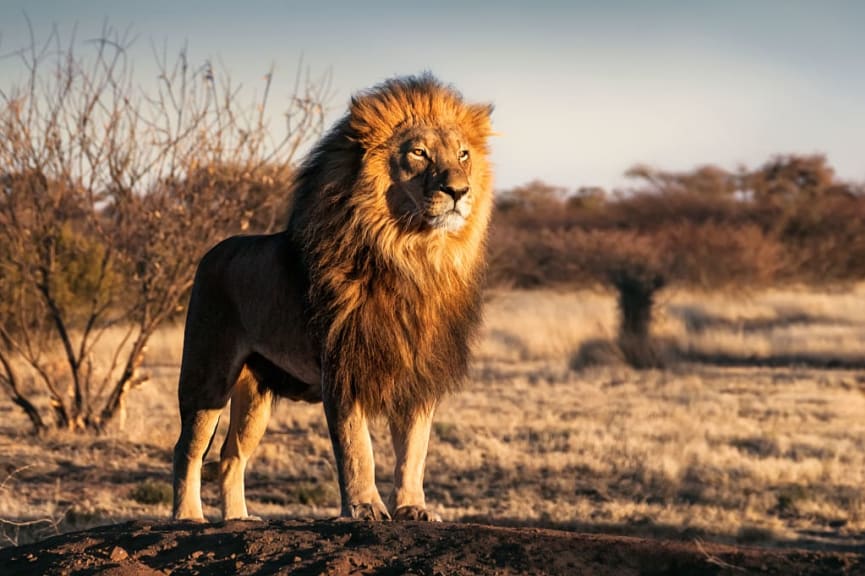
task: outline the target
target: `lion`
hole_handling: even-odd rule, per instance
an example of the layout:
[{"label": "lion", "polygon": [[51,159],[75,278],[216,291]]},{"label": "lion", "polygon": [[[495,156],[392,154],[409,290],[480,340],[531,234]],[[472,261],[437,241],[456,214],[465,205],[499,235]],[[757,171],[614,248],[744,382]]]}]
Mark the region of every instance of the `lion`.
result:
[{"label": "lion", "polygon": [[[466,103],[460,93],[428,74],[394,78],[352,97],[347,114],[318,142],[301,166],[293,186],[287,229],[274,235],[232,237],[216,245],[200,261],[192,289],[186,324],[178,394],[182,429],[174,451],[174,519],[204,522],[200,492],[202,461],[214,436],[220,414],[231,399],[229,427],[219,456],[222,518],[249,519],[244,493],[244,470],[268,423],[273,402],[277,397],[323,403],[338,474],[342,517],[376,520],[437,520],[439,516],[426,507],[423,479],[433,415],[439,402],[465,379],[471,341],[479,321],[486,235],[493,201],[487,139],[491,135],[490,104]],[[386,507],[378,491],[368,421],[375,416],[387,418],[395,454],[394,488]]]}]

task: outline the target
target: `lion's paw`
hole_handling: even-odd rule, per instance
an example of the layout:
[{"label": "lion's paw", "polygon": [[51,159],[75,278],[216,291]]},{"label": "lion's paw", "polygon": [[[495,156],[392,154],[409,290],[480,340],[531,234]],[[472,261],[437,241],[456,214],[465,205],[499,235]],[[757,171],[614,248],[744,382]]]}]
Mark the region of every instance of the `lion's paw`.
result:
[{"label": "lion's paw", "polygon": [[379,521],[392,520],[385,506],[381,503],[361,503],[359,504],[352,504],[351,507],[350,515],[352,519],[375,521]]},{"label": "lion's paw", "polygon": [[255,523],[260,522],[264,522],[264,519],[262,517],[254,515],[247,515],[247,516],[227,518],[223,521],[228,522],[251,522]]},{"label": "lion's paw", "polygon": [[203,517],[172,517],[172,523],[179,525],[199,525],[208,523],[208,520]]},{"label": "lion's paw", "polygon": [[418,521],[441,522],[441,518],[438,514],[420,506],[409,505],[400,507],[394,512],[394,520],[405,521]]}]

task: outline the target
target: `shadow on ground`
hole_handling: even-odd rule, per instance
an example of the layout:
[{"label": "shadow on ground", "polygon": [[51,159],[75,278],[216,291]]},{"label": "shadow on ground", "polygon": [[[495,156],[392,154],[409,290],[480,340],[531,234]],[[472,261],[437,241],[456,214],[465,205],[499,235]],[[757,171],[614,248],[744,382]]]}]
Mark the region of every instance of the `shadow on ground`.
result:
[{"label": "shadow on ground", "polygon": [[784,576],[863,573],[865,569],[863,550],[830,551],[736,547],[692,541],[679,541],[572,532],[526,527],[519,528],[473,524],[367,523],[363,522],[286,520],[250,523],[242,522],[202,525],[180,525],[134,522],[70,533],[30,545],[0,549],[0,563],[6,576],[38,574],[109,574],[115,576],[166,574],[308,574],[429,575],[544,574],[642,575],[661,574],[772,574]]}]

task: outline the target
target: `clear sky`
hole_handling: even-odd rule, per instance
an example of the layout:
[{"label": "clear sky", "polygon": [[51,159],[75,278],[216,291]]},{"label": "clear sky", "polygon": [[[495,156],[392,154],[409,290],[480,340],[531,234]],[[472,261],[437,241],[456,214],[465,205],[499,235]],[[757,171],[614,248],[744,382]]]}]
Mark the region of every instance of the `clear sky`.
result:
[{"label": "clear sky", "polygon": [[[571,189],[595,184],[609,188],[623,185],[623,171],[638,162],[676,171],[709,162],[731,169],[742,163],[755,167],[777,153],[825,153],[841,177],[865,182],[865,3],[857,0],[612,0],[595,2],[554,0],[480,2],[467,0],[403,1],[149,0],[0,0],[0,53],[6,54],[27,44],[25,12],[42,39],[54,24],[68,38],[75,24],[82,54],[107,20],[115,28],[134,30],[136,69],[146,70],[153,43],[177,52],[187,41],[192,62],[218,61],[251,92],[262,88],[262,75],[275,63],[274,97],[288,94],[301,53],[313,73],[332,72],[331,122],[343,113],[350,94],[394,75],[431,71],[459,88],[467,98],[495,103],[494,125],[501,134],[492,145],[498,188],[508,188],[536,178]],[[18,65],[13,58],[0,59],[0,84],[13,83]]]}]

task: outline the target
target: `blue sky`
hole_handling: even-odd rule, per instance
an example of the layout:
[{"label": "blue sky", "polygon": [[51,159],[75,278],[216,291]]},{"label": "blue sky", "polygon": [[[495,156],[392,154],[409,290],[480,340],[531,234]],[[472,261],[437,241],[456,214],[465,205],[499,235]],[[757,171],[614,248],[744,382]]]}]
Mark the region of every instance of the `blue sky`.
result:
[{"label": "blue sky", "polygon": [[[699,1],[649,0],[494,2],[439,0],[432,2],[366,0],[362,2],[236,0],[232,1],[0,0],[0,53],[6,54],[27,44],[25,11],[40,39],[55,25],[66,39],[76,24],[81,54],[89,48],[85,40],[98,36],[104,21],[137,35],[133,55],[144,86],[153,81],[151,42],[176,53],[187,42],[192,62],[221,61],[234,79],[252,93],[262,88],[262,75],[275,63],[274,98],[288,94],[300,56],[313,73],[332,72],[331,122],[343,113],[349,95],[391,76],[429,70],[459,88],[469,99],[495,103],[494,125],[501,134],[492,145],[498,188],[508,188],[536,178],[572,189],[593,184],[610,188],[624,185],[623,171],[638,162],[678,171],[711,162],[731,169],[742,163],[755,167],[776,153],[825,153],[842,178],[865,181],[865,33],[865,2],[838,0],[735,0]],[[21,70],[14,58],[0,59],[0,84],[7,87]]]}]

